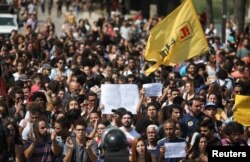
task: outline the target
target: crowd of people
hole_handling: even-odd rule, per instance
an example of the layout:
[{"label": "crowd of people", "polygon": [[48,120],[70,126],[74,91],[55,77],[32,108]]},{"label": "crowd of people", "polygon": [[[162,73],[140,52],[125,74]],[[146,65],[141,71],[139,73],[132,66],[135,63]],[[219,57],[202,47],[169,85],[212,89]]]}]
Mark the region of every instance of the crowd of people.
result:
[{"label": "crowd of people", "polygon": [[[0,162],[23,162],[27,161],[56,162],[89,162],[102,161],[105,150],[102,146],[102,135],[106,128],[113,127],[120,129],[127,138],[126,147],[129,153],[128,158],[130,162],[173,162],[189,160],[204,162],[208,161],[207,147],[212,146],[250,146],[250,128],[234,121],[235,101],[235,95],[250,95],[249,81],[250,77],[249,72],[250,63],[249,32],[248,28],[243,32],[239,33],[237,27],[232,21],[228,21],[226,27],[226,41],[222,42],[213,24],[206,25],[204,29],[210,48],[206,55],[198,56],[175,66],[160,66],[158,70],[147,76],[143,72],[154,63],[144,60],[145,49],[150,29],[160,21],[163,17],[156,16],[146,19],[139,15],[127,19],[118,11],[108,13],[108,19],[100,18],[91,25],[86,18],[77,20],[74,11],[68,15],[62,27],[62,36],[55,35],[55,23],[49,18],[45,25],[46,29],[38,30],[36,6],[32,1],[26,1],[15,6],[19,11],[23,10],[20,18],[23,22],[25,30],[23,34],[13,30],[10,36],[0,35]],[[130,107],[118,107],[112,110],[113,114],[102,114],[103,105],[99,104],[102,84],[136,84],[139,88],[140,100],[135,114],[130,113]],[[142,85],[147,83],[163,83],[162,96],[147,97]],[[185,143],[185,157],[169,157],[165,154],[170,150],[169,143]]]}]

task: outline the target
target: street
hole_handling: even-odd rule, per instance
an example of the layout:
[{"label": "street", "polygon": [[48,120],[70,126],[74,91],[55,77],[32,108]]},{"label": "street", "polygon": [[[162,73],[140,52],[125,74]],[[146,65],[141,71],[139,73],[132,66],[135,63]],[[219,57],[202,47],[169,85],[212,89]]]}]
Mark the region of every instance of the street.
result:
[{"label": "street", "polygon": [[[41,31],[42,29],[43,31],[44,24],[50,16],[55,25],[55,29],[57,36],[60,36],[62,32],[61,29],[62,24],[64,23],[65,19],[63,15],[64,14],[67,14],[66,8],[64,4],[62,8],[62,13],[64,13],[58,19],[57,14],[57,6],[56,2],[54,2],[51,15],[48,14],[48,10],[47,7],[45,7],[46,9],[45,13],[43,14],[41,10],[40,3],[38,6],[38,25]],[[77,17],[77,20],[82,19],[80,18],[87,19],[88,19],[89,23],[92,25],[93,22],[97,20],[98,20],[98,18],[102,17],[101,12],[100,10],[96,10],[92,12],[91,15],[90,15],[88,11],[81,12]],[[70,10],[73,10],[73,8],[71,5]]]}]

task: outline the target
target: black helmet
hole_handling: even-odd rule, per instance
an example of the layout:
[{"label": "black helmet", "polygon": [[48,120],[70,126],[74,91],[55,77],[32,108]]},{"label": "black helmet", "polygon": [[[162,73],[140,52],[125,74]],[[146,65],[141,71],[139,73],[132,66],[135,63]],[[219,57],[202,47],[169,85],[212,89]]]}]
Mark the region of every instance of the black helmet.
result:
[{"label": "black helmet", "polygon": [[126,136],[125,135],[120,129],[114,128],[111,127],[104,131],[103,135],[102,136],[102,143],[105,150],[110,151],[119,151],[123,149],[126,149],[128,145]]}]

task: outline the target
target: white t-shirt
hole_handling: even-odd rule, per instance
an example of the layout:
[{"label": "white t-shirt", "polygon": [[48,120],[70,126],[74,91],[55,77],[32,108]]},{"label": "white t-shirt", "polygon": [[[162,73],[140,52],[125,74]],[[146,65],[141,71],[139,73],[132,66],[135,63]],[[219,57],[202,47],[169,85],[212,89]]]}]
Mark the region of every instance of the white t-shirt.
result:
[{"label": "white t-shirt", "polygon": [[129,133],[123,126],[121,128],[120,126],[120,131],[121,129],[124,133],[128,141],[131,141],[135,139],[135,138],[139,138],[141,136],[133,127]]},{"label": "white t-shirt", "polygon": [[122,26],[120,30],[121,37],[125,39],[126,40],[130,40],[130,38],[131,28],[129,27]]},{"label": "white t-shirt", "polygon": [[20,76],[18,72],[12,74],[16,82],[18,80]]},{"label": "white t-shirt", "polygon": [[28,122],[25,128],[23,129],[22,134],[22,139],[25,140],[29,140],[29,136],[31,128],[30,126],[32,125]]}]

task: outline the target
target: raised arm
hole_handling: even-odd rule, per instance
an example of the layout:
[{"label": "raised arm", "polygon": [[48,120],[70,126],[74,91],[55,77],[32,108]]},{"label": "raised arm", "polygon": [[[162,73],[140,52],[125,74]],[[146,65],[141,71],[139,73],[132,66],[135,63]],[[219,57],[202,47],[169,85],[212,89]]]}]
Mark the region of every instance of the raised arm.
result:
[{"label": "raised arm", "polygon": [[74,146],[70,138],[71,137],[68,137],[64,146],[64,154],[63,152],[64,155],[63,162],[71,162],[71,161],[73,154],[73,150]]},{"label": "raised arm", "polygon": [[24,155],[26,159],[29,159],[32,155],[34,151],[36,143],[36,138],[34,132],[31,132],[31,134],[30,138],[32,142],[31,143],[28,148],[27,147],[24,151]]},{"label": "raised arm", "polygon": [[88,140],[86,143],[86,147],[87,153],[89,157],[92,162],[96,162],[97,160],[97,156],[93,149],[92,150],[93,140]]},{"label": "raised arm", "polygon": [[145,90],[143,87],[140,91],[140,100],[137,107],[136,111],[137,115],[137,117],[139,120],[142,116],[142,112],[141,111],[142,105],[145,99]]},{"label": "raised arm", "polygon": [[59,153],[60,155],[61,148],[60,150],[60,146],[57,144],[56,137],[56,132],[55,131],[51,133],[51,139],[52,143],[51,147],[53,154],[57,156]]}]

